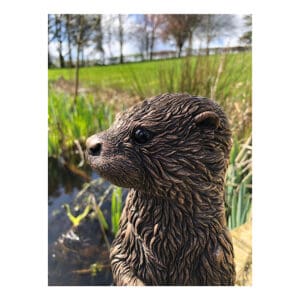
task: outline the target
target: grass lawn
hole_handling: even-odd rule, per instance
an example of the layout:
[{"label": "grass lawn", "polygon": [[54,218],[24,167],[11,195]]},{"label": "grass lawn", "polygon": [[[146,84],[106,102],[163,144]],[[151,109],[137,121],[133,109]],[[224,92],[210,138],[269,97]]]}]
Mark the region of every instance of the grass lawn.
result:
[{"label": "grass lawn", "polygon": [[[164,60],[148,62],[130,63],[119,65],[88,67],[84,67],[80,69],[80,83],[84,86],[96,86],[100,89],[110,88],[135,94],[142,96],[151,96],[165,92],[191,92],[191,85],[194,85],[192,90],[196,90],[197,83],[199,84],[198,88],[203,96],[211,96],[202,94],[209,92],[209,87],[215,85],[216,76],[220,73],[217,84],[218,88],[226,89],[222,94],[228,94],[227,89],[231,89],[242,88],[246,85],[251,86],[251,66],[252,52],[222,55],[212,55],[208,57],[193,57],[190,59],[185,58]],[[48,74],[49,81],[55,81],[62,77],[66,80],[74,81],[75,77],[75,69],[49,69]],[[183,84],[184,79],[189,82]]]}]

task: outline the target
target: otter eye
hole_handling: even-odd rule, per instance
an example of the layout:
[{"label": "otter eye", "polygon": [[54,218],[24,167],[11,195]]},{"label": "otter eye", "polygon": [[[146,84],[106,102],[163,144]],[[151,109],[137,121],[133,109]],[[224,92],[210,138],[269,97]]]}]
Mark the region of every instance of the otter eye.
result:
[{"label": "otter eye", "polygon": [[133,133],[133,138],[136,142],[140,144],[144,144],[145,143],[151,139],[151,135],[150,132],[143,128],[137,128]]}]

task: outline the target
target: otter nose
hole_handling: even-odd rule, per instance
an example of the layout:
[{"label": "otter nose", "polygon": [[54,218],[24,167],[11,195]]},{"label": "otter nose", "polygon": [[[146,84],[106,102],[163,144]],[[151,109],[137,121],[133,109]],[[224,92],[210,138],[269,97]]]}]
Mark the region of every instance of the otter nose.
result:
[{"label": "otter nose", "polygon": [[101,142],[100,144],[99,140],[96,135],[92,135],[94,136],[89,137],[86,142],[86,148],[89,155],[94,156],[99,156],[101,152]]}]

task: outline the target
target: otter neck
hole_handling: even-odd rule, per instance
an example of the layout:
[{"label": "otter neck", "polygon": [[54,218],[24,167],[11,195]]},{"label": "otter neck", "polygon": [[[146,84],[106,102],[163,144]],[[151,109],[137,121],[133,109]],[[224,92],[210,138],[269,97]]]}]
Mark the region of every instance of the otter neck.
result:
[{"label": "otter neck", "polygon": [[162,196],[150,194],[140,191],[134,190],[130,191],[134,194],[131,205],[133,210],[137,212],[139,219],[151,226],[161,223],[166,227],[170,224],[182,225],[182,231],[188,230],[195,231],[202,228],[205,232],[209,228],[218,231],[222,230],[226,225],[224,202],[224,190],[219,187],[214,189],[210,186],[209,194],[204,191],[196,191],[189,193],[184,193],[172,191]]}]

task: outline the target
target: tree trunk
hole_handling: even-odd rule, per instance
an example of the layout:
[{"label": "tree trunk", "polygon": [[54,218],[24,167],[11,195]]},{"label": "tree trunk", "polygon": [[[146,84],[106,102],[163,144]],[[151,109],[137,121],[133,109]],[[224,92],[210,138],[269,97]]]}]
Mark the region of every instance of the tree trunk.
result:
[{"label": "tree trunk", "polygon": [[206,35],[206,56],[209,56],[210,53],[209,46],[211,39],[211,32],[210,34],[211,26],[211,17],[212,16],[208,15],[207,20]]},{"label": "tree trunk", "polygon": [[193,33],[191,32],[189,32],[188,41],[188,50],[187,55],[190,56],[192,55],[192,49],[193,45],[192,47]]},{"label": "tree trunk", "polygon": [[63,68],[65,67],[64,58],[62,54],[62,49],[61,51],[62,47],[62,43],[61,42],[59,47],[60,49],[59,55],[60,67]]},{"label": "tree trunk", "polygon": [[99,63],[103,65],[105,64],[105,52],[103,46],[103,36],[102,19],[102,15],[98,15],[96,19],[95,26],[96,35],[95,39],[96,45],[96,51],[97,49],[100,53],[99,58]]},{"label": "tree trunk", "polygon": [[119,35],[120,51],[120,63],[121,65],[124,61],[123,52],[124,34],[123,25],[122,18],[122,17],[119,13],[118,17],[119,21]]},{"label": "tree trunk", "polygon": [[81,66],[82,68],[85,64],[84,57],[84,49],[85,48],[81,47]]},{"label": "tree trunk", "polygon": [[50,45],[49,32],[48,34],[48,68],[52,66],[53,64],[51,58],[49,46]]},{"label": "tree trunk", "polygon": [[68,46],[69,61],[69,65],[72,69],[73,65],[72,57],[71,40],[70,23],[70,15],[66,15],[66,28],[67,32]]},{"label": "tree trunk", "polygon": [[107,40],[106,42],[108,47],[109,53],[109,55],[110,59],[113,55],[111,45],[112,38],[111,25],[109,25],[106,30],[107,32]]},{"label": "tree trunk", "polygon": [[155,39],[155,35],[154,28],[151,33],[150,46],[150,62],[153,58],[153,54]]},{"label": "tree trunk", "polygon": [[52,62],[49,50],[48,48],[48,68],[52,67]]},{"label": "tree trunk", "polygon": [[206,36],[206,56],[209,56],[210,52],[209,48],[210,42],[210,36],[209,31],[207,31]]},{"label": "tree trunk", "polygon": [[[149,59],[149,56],[151,59],[151,50],[148,48],[150,48],[149,43],[149,37],[147,33],[145,36],[145,59]],[[143,54],[143,60],[144,58],[144,52]]]},{"label": "tree trunk", "polygon": [[120,57],[120,64],[123,64],[124,62],[124,57],[122,53],[122,44],[120,44],[121,49],[120,52],[121,50]]},{"label": "tree trunk", "polygon": [[58,51],[59,55],[60,67],[63,68],[65,67],[64,58],[62,52],[62,28],[61,19],[61,15],[55,15],[56,30],[56,34],[58,42]]},{"label": "tree trunk", "polygon": [[209,46],[207,43],[206,52],[206,56],[209,56],[210,53]]},{"label": "tree trunk", "polygon": [[179,44],[178,47],[178,58],[180,58],[182,53],[183,44]]},{"label": "tree trunk", "polygon": [[78,94],[79,78],[79,72],[80,54],[81,46],[82,42],[83,24],[83,15],[80,15],[79,18],[79,26],[77,34],[76,43],[77,41],[77,54],[76,63],[75,78],[75,82],[74,101],[74,107],[76,104]]},{"label": "tree trunk", "polygon": [[77,43],[77,53],[76,64],[75,79],[75,83],[74,100],[74,105],[76,105],[76,102],[78,94],[79,78],[79,64],[80,56],[79,58],[80,50],[80,43]]}]

